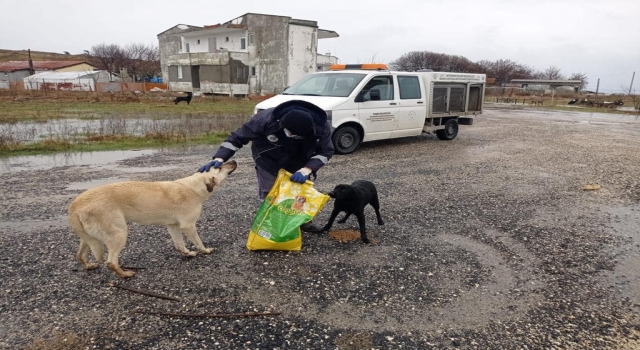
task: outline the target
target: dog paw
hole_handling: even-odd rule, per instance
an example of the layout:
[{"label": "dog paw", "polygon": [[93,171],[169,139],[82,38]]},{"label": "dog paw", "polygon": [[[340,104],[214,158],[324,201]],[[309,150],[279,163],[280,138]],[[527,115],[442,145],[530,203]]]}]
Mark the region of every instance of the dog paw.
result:
[{"label": "dog paw", "polygon": [[379,225],[384,225],[384,222],[383,221],[379,221],[378,224]]},{"label": "dog paw", "polygon": [[130,270],[122,270],[122,273],[118,273],[119,277],[124,278],[130,278],[134,276],[135,274],[135,272]]},{"label": "dog paw", "polygon": [[91,263],[93,264],[88,264],[84,265],[84,268],[87,270],[91,270],[96,269],[100,267],[100,264],[96,263]]},{"label": "dog paw", "polygon": [[203,254],[208,254],[212,253],[213,249],[214,248],[205,248],[198,251]]},{"label": "dog paw", "polygon": [[370,240],[367,238],[362,238],[363,243],[368,244],[370,243]]},{"label": "dog paw", "polygon": [[180,252],[185,256],[189,257],[193,257],[197,255],[198,254],[194,251],[191,251],[188,250]]}]

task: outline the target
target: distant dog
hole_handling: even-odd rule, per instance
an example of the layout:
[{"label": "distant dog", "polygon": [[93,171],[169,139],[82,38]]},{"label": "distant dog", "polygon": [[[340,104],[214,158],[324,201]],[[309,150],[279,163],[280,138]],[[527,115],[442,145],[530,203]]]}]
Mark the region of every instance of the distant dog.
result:
[{"label": "distant dog", "polygon": [[192,98],[192,92],[186,92],[187,96],[179,96],[177,97],[173,100],[176,105],[181,102],[184,101],[189,105]]},{"label": "distant dog", "polygon": [[[176,249],[185,256],[194,256],[198,253],[186,249],[183,238],[183,233],[201,254],[210,254],[213,249],[205,248],[197,232],[195,225],[201,214],[203,204],[211,195],[215,188],[219,185],[237,168],[236,161],[229,161],[217,169],[212,168],[209,172],[199,173],[173,181],[155,182],[132,181],[109,184],[90,189],[77,196],[70,205],[68,211],[71,227],[80,238],[80,244],[76,257],[87,270],[97,268],[103,261],[103,250],[105,244],[108,251],[107,267],[121,277],[132,277],[135,273],[129,270],[123,270],[119,265],[119,255],[126,243],[128,233],[127,222],[134,222],[147,225],[163,225],[167,227]],[[92,264],[87,261],[90,249],[98,263]]]},{"label": "distant dog", "polygon": [[366,234],[364,211],[365,206],[369,204],[374,208],[377,218],[378,225],[384,225],[379,209],[380,205],[376,187],[372,182],[365,180],[359,180],[354,182],[350,185],[342,184],[337,185],[328,195],[336,200],[334,202],[334,207],[327,224],[316,232],[324,232],[329,230],[332,226],[337,216],[341,212],[345,212],[346,216],[337,223],[345,223],[348,218],[353,214],[357,217],[362,241],[366,244],[370,242]]}]

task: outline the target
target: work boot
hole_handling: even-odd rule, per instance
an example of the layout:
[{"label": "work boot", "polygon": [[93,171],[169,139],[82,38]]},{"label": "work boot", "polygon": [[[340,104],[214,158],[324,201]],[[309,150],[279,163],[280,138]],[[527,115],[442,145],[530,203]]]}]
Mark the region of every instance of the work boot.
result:
[{"label": "work boot", "polygon": [[310,221],[306,223],[301,225],[300,228],[302,231],[306,232],[317,233],[321,233],[322,231],[321,232],[322,227],[320,227],[312,223],[314,222]]}]

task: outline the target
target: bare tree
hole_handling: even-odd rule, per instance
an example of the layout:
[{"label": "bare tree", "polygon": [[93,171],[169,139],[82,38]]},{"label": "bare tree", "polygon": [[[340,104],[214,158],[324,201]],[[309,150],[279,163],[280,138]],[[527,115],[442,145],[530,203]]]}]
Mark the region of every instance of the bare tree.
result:
[{"label": "bare tree", "polygon": [[123,49],[117,44],[107,44],[104,43],[93,46],[90,51],[90,55],[96,65],[100,68],[109,71],[110,76],[111,78],[112,73],[118,71],[122,66],[125,56]]},{"label": "bare tree", "polygon": [[138,80],[145,77],[149,78],[155,76],[160,71],[159,52],[158,47],[151,45],[147,45],[140,43],[134,43],[127,45],[124,49],[125,57],[124,68],[127,68],[129,74],[133,76],[134,80]]},{"label": "bare tree", "polygon": [[117,44],[103,44],[92,46],[90,51],[85,50],[85,53],[89,55],[92,63],[101,69],[109,71],[110,75],[114,72],[119,72],[121,68],[126,68],[128,73],[136,80],[143,78],[150,78],[156,76],[160,71],[159,51],[157,46],[138,43],[132,43],[122,47]]},{"label": "bare tree", "polygon": [[524,79],[533,78],[534,72],[532,68],[514,61],[506,59],[501,59],[494,61],[482,60],[477,63],[483,73],[487,74],[487,76],[495,78],[497,83],[503,84],[507,83],[513,79]]},{"label": "bare tree", "polygon": [[477,64],[462,56],[451,55],[426,51],[412,51],[401,56],[401,57],[390,63],[391,68],[396,70],[415,71],[422,69],[429,69],[446,72],[480,72],[480,68]]},{"label": "bare tree", "polygon": [[147,78],[151,78],[157,76],[161,72],[160,57],[159,50],[157,46],[147,46],[142,57],[142,63],[139,67],[140,75]]},{"label": "bare tree", "polygon": [[565,76],[561,74],[561,69],[554,65],[551,65],[550,67],[546,69],[543,73],[543,79],[554,80],[561,80],[565,79]]},{"label": "bare tree", "polygon": [[584,90],[588,84],[588,78],[586,74],[585,73],[581,73],[577,72],[579,73],[572,73],[568,79],[571,80],[580,80],[581,82],[581,87],[580,85],[581,90]]},{"label": "bare tree", "polygon": [[135,82],[140,74],[139,69],[143,62],[143,60],[147,46],[143,44],[139,43],[131,43],[123,48],[123,52],[125,57],[124,68],[126,68],[128,73],[133,77]]}]

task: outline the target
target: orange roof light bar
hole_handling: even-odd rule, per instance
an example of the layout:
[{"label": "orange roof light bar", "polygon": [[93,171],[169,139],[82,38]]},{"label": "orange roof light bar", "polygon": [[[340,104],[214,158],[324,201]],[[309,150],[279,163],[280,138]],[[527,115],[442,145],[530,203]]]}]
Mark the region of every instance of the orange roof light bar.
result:
[{"label": "orange roof light bar", "polygon": [[388,66],[385,64],[335,64],[330,66],[330,70],[343,70],[347,69],[366,70],[388,70]]}]

